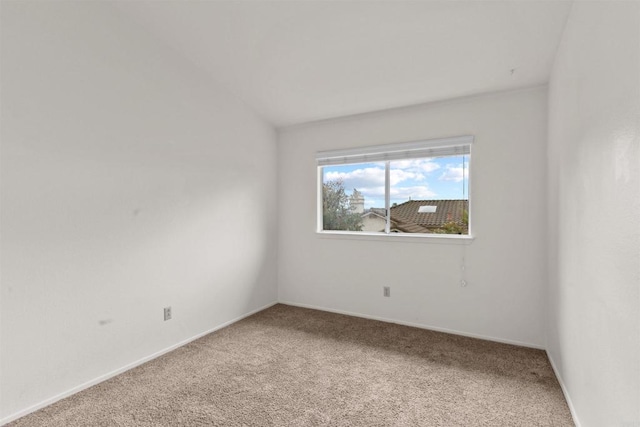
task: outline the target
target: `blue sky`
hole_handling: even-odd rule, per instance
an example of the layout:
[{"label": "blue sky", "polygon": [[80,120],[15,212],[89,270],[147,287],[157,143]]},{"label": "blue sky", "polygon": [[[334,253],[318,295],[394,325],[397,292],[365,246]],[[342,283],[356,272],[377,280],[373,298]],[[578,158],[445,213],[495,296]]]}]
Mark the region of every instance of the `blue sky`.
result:
[{"label": "blue sky", "polygon": [[[391,195],[391,203],[402,203],[408,200],[461,199],[468,199],[468,176],[469,156],[452,156],[448,157],[421,159],[410,159],[398,161],[392,161],[390,167]],[[347,194],[351,194],[354,188],[361,192],[365,198],[365,208],[376,207],[384,207],[384,184],[385,170],[384,161],[375,163],[364,163],[348,165],[329,166],[323,167],[323,182],[342,179]]]}]

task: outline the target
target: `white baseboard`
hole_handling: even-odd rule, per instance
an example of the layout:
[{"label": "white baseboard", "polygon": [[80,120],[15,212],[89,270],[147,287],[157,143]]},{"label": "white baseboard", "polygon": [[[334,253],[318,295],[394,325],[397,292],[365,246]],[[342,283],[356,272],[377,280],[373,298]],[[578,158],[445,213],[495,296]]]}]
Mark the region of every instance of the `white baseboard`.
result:
[{"label": "white baseboard", "polygon": [[161,356],[204,336],[237,322],[245,318],[279,303],[275,301],[231,320],[223,323],[213,328],[182,341],[122,367],[84,383],[64,392],[8,416],[0,420],[0,427],[8,423],[52,404],[56,402],[79,392],[118,375]]},{"label": "white baseboard", "polygon": [[[1,426],[45,407],[129,370],[152,360],[202,337],[239,321],[245,318],[279,303],[286,305],[312,309],[346,315],[391,323],[474,338],[531,348],[545,350],[543,346],[512,340],[504,339],[478,334],[473,334],[450,329],[415,323],[358,313],[287,301],[276,301],[254,310],[180,342],[108,373],[91,380],[25,409],[10,415],[0,420]],[[576,426],[580,427],[579,423],[569,396],[550,356],[548,357],[567,401]]]},{"label": "white baseboard", "polygon": [[562,377],[559,372],[555,363],[550,353],[546,351],[549,360],[555,375],[559,383],[564,396],[567,403],[573,420],[576,427],[581,427],[581,424],[577,415],[577,413],[571,399]]},{"label": "white baseboard", "polygon": [[346,315],[402,325],[439,332],[447,333],[462,336],[481,339],[489,341],[513,345],[541,350],[545,350],[544,346],[512,340],[470,333],[444,328],[423,324],[408,322],[400,320],[387,318],[352,312],[305,304],[287,301],[279,301],[280,304],[312,309]]}]

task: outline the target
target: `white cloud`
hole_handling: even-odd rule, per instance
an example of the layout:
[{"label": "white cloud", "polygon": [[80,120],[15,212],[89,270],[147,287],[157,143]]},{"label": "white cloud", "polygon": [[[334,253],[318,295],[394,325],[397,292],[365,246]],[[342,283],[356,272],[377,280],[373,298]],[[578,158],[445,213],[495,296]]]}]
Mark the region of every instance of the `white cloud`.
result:
[{"label": "white cloud", "polygon": [[[379,168],[370,167],[366,168],[358,169],[348,172],[333,171],[325,173],[325,181],[332,181],[340,179],[347,189],[356,188],[360,191],[365,188],[377,186],[384,188],[385,178],[385,173],[384,168]],[[409,171],[401,169],[390,169],[390,184],[393,186],[408,181],[421,181],[425,178],[422,173]]]},{"label": "white cloud", "polygon": [[366,197],[368,195],[372,197],[380,197],[384,198],[385,192],[385,187],[383,186],[380,186],[376,187],[364,187],[358,190],[359,191]]},{"label": "white cloud", "polygon": [[448,181],[459,182],[463,180],[463,177],[468,179],[468,168],[463,168],[462,164],[454,165],[449,164],[445,167],[445,171],[442,173],[438,179],[442,181]]},{"label": "white cloud", "polygon": [[[358,189],[380,185],[384,186],[385,173],[384,168],[384,164],[375,164],[375,167],[367,167],[347,172],[335,171],[328,172],[324,175],[326,181],[342,180],[346,188],[356,188]],[[393,186],[409,181],[425,181],[426,175],[440,168],[438,164],[429,159],[407,159],[409,160],[395,161],[391,162],[390,177],[390,184]]]},{"label": "white cloud", "polygon": [[[395,161],[391,162],[390,176],[391,192],[390,197],[395,200],[424,199],[432,198],[437,195],[425,183],[428,174],[442,168],[436,163],[427,159],[409,159],[411,160]],[[330,181],[341,180],[348,194],[355,188],[365,197],[365,203],[367,207],[375,206],[380,207],[384,206],[385,184],[385,175],[384,164],[377,164],[369,166],[347,172],[337,171],[329,171],[324,174],[324,181]]]},{"label": "white cloud", "polygon": [[370,167],[368,168],[358,169],[348,172],[333,171],[325,173],[325,181],[333,181],[341,179],[346,189],[356,188],[359,189],[374,186],[382,185],[384,189],[385,175],[384,167],[383,169]]},{"label": "white cloud", "polygon": [[423,174],[414,172],[406,171],[402,169],[390,169],[390,184],[393,186],[397,185],[405,181],[421,181],[425,178]]},{"label": "white cloud", "polygon": [[419,200],[432,198],[436,196],[436,193],[431,190],[425,185],[423,186],[391,187],[390,198],[396,200]]}]

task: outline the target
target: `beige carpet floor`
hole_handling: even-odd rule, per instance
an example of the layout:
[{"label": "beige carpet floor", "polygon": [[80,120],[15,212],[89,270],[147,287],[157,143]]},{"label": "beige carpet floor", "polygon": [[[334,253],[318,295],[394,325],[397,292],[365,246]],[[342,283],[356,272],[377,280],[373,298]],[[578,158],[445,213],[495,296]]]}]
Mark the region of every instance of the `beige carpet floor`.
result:
[{"label": "beige carpet floor", "polygon": [[10,426],[357,426],[573,426],[570,413],[545,353],[541,351],[341,315],[283,305],[276,305],[143,365],[13,422]]}]

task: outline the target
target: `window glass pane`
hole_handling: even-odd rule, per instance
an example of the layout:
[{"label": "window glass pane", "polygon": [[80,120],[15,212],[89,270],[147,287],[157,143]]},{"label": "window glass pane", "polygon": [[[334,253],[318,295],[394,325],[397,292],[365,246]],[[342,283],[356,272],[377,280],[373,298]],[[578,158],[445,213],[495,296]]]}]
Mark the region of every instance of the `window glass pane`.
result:
[{"label": "window glass pane", "polygon": [[323,201],[323,230],[340,230],[378,232],[384,232],[385,226],[385,162],[376,162],[331,166],[322,167]]},{"label": "window glass pane", "polygon": [[391,221],[390,228],[392,232],[409,233],[468,234],[468,183],[469,155],[390,161],[390,185]]}]

